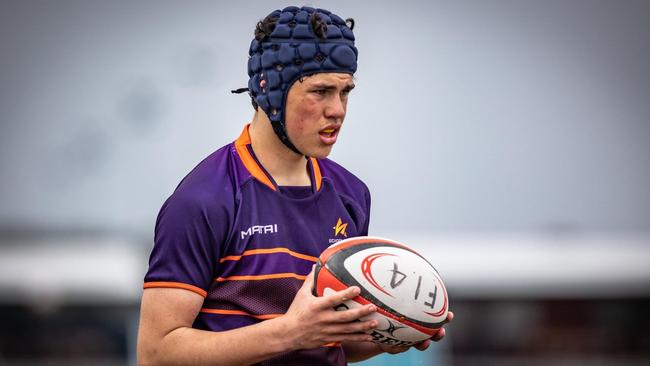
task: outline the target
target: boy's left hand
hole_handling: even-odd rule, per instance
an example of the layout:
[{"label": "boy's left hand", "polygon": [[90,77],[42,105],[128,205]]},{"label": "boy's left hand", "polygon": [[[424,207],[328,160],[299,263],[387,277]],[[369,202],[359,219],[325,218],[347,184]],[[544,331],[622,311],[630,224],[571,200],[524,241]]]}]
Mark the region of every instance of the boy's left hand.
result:
[{"label": "boy's left hand", "polygon": [[[443,339],[446,333],[444,327],[441,327],[431,338],[418,343],[412,346],[394,346],[378,344],[382,351],[391,354],[396,354],[404,352],[408,350],[412,347],[417,348],[420,352],[426,350],[430,345],[432,340],[433,341],[437,342]],[[454,317],[454,312],[449,311],[446,319],[443,324],[446,324],[452,321]]]}]

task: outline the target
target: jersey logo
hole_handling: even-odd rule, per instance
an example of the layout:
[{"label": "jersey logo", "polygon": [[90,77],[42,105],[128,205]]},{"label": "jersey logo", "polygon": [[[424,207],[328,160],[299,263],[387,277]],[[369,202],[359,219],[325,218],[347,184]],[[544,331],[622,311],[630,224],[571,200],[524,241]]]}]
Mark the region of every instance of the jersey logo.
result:
[{"label": "jersey logo", "polygon": [[241,239],[243,239],[247,236],[250,236],[254,234],[268,234],[277,233],[278,231],[277,224],[273,224],[271,225],[255,225],[250,227],[246,230],[245,231],[241,231]]},{"label": "jersey logo", "polygon": [[333,228],[335,232],[335,237],[341,235],[347,238],[347,236],[346,229],[348,224],[342,222],[341,218],[338,218],[338,220],[336,224]]}]

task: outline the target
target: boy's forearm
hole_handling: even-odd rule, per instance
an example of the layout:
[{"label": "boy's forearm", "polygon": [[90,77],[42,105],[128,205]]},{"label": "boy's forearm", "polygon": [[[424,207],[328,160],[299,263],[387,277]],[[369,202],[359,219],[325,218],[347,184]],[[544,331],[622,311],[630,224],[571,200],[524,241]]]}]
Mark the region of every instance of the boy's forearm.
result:
[{"label": "boy's forearm", "polygon": [[277,334],[282,326],[280,320],[274,319],[253,325],[222,332],[205,331],[186,327],[180,327],[169,332],[161,339],[142,339],[139,345],[138,360],[139,365],[236,365],[250,365],[268,359],[280,353],[292,350],[286,337],[278,337]]},{"label": "boy's forearm", "polygon": [[359,362],[368,359],[384,352],[381,349],[377,344],[370,342],[344,342],[342,345],[346,355],[346,362]]}]

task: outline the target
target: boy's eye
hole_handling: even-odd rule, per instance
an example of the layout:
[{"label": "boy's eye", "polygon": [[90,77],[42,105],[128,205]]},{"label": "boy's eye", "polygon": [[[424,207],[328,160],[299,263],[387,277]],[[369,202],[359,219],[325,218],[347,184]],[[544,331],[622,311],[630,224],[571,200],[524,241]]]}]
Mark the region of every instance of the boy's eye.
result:
[{"label": "boy's eye", "polygon": [[315,93],[321,95],[325,95],[327,92],[327,90],[325,89],[318,89],[314,90]]}]

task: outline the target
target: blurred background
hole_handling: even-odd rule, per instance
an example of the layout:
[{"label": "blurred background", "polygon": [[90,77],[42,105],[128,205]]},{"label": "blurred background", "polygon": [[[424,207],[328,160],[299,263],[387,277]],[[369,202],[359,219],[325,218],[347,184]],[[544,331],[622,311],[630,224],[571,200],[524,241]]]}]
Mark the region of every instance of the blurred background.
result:
[{"label": "blurred background", "polygon": [[[380,357],[364,365],[650,365],[650,2],[643,0],[505,0],[463,1],[315,1],[304,4],[328,9],[356,20],[355,32],[360,53],[358,74],[343,132],[332,157],[366,182],[374,195],[371,234],[402,240],[423,252],[445,278],[456,320],[449,326],[446,339],[424,354],[412,351],[397,357]],[[139,301],[158,209],[185,174],[209,153],[234,140],[253,114],[248,97],[229,93],[247,84],[247,53],[255,23],[274,9],[295,4],[284,1],[72,1],[0,0],[0,361],[0,365],[134,365]]]}]

